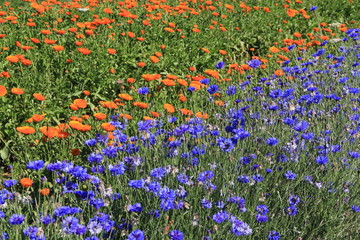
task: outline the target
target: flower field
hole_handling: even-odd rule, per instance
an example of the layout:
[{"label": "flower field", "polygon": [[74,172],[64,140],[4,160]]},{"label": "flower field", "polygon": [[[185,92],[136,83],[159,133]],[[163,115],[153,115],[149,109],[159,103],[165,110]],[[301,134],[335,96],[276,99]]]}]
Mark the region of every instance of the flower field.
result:
[{"label": "flower field", "polygon": [[360,6],[357,1],[281,0],[268,1],[248,0],[142,0],[60,0],[20,0],[1,3],[0,18],[0,239],[85,239],[168,240],[289,239],[360,239]]}]

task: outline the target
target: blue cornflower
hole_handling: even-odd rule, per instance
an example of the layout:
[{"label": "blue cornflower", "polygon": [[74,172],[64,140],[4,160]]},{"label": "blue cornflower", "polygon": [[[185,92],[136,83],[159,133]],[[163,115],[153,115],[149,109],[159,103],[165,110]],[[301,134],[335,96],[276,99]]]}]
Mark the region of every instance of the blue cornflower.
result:
[{"label": "blue cornflower", "polygon": [[206,180],[211,180],[214,176],[214,172],[213,172],[209,170],[208,170],[206,171],[205,171],[199,174],[199,176],[197,180],[203,182],[208,181]]},{"label": "blue cornflower", "polygon": [[173,240],[182,240],[184,239],[184,235],[181,231],[177,230],[172,230],[169,234],[170,239]]},{"label": "blue cornflower", "polygon": [[166,172],[164,168],[160,167],[158,168],[154,168],[156,169],[151,170],[150,175],[152,177],[160,180],[165,176]]},{"label": "blue cornflower", "polygon": [[309,10],[312,11],[316,11],[314,10],[318,9],[318,6],[312,6],[312,8],[311,6]]},{"label": "blue cornflower", "polygon": [[187,184],[189,180],[189,177],[184,173],[180,173],[177,175],[177,179],[180,183],[184,184]]},{"label": "blue cornflower", "polygon": [[256,217],[256,221],[260,223],[267,222],[268,220],[268,219],[267,215],[257,214]]},{"label": "blue cornflower", "polygon": [[299,132],[304,131],[309,127],[309,123],[306,121],[302,121],[298,123],[294,126],[294,130]]},{"label": "blue cornflower", "polygon": [[224,68],[225,64],[225,63],[221,61],[217,63],[215,67],[218,69],[220,69]]},{"label": "blue cornflower", "polygon": [[13,214],[9,219],[9,221],[8,219],[9,224],[14,225],[18,225],[22,224],[24,220],[24,216],[20,214]]},{"label": "blue cornflower", "polygon": [[143,210],[141,204],[142,203],[136,203],[132,205],[129,205],[127,208],[128,211],[133,212],[141,212]]},{"label": "blue cornflower", "polygon": [[278,139],[274,137],[270,137],[272,138],[268,138],[266,141],[266,143],[270,146],[276,146],[278,142]]},{"label": "blue cornflower", "polygon": [[109,147],[102,149],[102,153],[109,158],[115,158],[117,155],[117,148],[112,146],[109,146]]},{"label": "blue cornflower", "polygon": [[280,240],[281,238],[281,236],[278,232],[274,231],[269,231],[268,235],[267,236],[268,240]]},{"label": "blue cornflower", "polygon": [[239,177],[238,175],[237,181],[239,181],[241,183],[248,183],[250,181],[250,177],[245,175],[240,175]]},{"label": "blue cornflower", "polygon": [[129,180],[128,185],[129,186],[136,189],[144,188],[145,184],[145,183],[144,179],[139,179],[141,180]]},{"label": "blue cornflower", "polygon": [[87,159],[90,163],[94,164],[98,164],[102,162],[103,158],[104,158],[102,154],[98,153],[90,153]]},{"label": "blue cornflower", "polygon": [[225,211],[221,211],[217,213],[212,216],[212,218],[216,223],[220,223],[224,221],[229,219],[229,213],[228,213]]},{"label": "blue cornflower", "polygon": [[253,175],[252,177],[255,182],[260,182],[264,180],[264,177],[259,174],[255,174],[257,175]]},{"label": "blue cornflower", "polygon": [[213,94],[217,92],[219,88],[217,85],[210,85],[207,90],[209,92],[207,93]]},{"label": "blue cornflower", "polygon": [[38,160],[34,161],[30,161],[27,165],[27,168],[31,170],[39,170],[43,168],[44,166],[44,161],[42,160]]},{"label": "blue cornflower", "polygon": [[245,235],[250,235],[252,232],[252,230],[249,225],[244,222],[241,221],[237,219],[233,219],[235,220],[232,220],[232,224],[231,233],[232,233],[238,236]]},{"label": "blue cornflower", "polygon": [[17,184],[18,181],[16,180],[10,179],[12,180],[5,180],[3,183],[4,187],[9,188]]},{"label": "blue cornflower", "polygon": [[296,215],[298,211],[295,205],[292,205],[290,206],[285,209],[285,213],[288,215]]},{"label": "blue cornflower", "polygon": [[0,211],[0,219],[3,218],[7,217],[6,216],[4,212],[2,211]]},{"label": "blue cornflower", "polygon": [[140,87],[138,90],[138,94],[143,94],[144,95],[149,93],[149,88],[147,87]]},{"label": "blue cornflower", "polygon": [[85,141],[84,144],[86,146],[95,146],[97,142],[96,139],[89,139]]},{"label": "blue cornflower", "polygon": [[347,154],[352,158],[353,158],[357,159],[360,158],[360,153],[359,152],[351,151]]},{"label": "blue cornflower", "polygon": [[205,85],[208,85],[210,83],[210,79],[206,78],[202,79],[201,78],[200,83],[201,83]]},{"label": "blue cornflower", "polygon": [[197,89],[195,87],[191,86],[190,87],[189,86],[187,90],[191,92],[195,91]]},{"label": "blue cornflower", "polygon": [[291,195],[288,200],[288,202],[290,205],[294,205],[294,206],[298,204],[299,202],[300,204],[300,197],[299,197],[295,195]]},{"label": "blue cornflower", "polygon": [[201,203],[204,208],[212,208],[212,204],[210,200],[204,199],[202,199]]},{"label": "blue cornflower", "polygon": [[316,158],[316,162],[321,165],[325,165],[328,161],[328,157],[325,155],[321,155]]},{"label": "blue cornflower", "polygon": [[267,206],[265,205],[257,205],[255,210],[260,214],[265,215],[267,214],[269,210]]},{"label": "blue cornflower", "polygon": [[356,212],[360,212],[360,206],[354,205],[351,206],[352,211]]},{"label": "blue cornflower", "polygon": [[236,86],[228,86],[226,92],[227,95],[232,96],[230,95],[235,95],[237,91],[237,90]]},{"label": "blue cornflower", "polygon": [[108,167],[109,170],[112,175],[122,175],[124,174],[126,169],[124,163],[122,162],[120,162],[120,164],[114,166],[110,164]]},{"label": "blue cornflower", "polygon": [[41,216],[40,219],[41,223],[44,223],[42,224],[47,225],[55,222],[55,219],[50,216],[51,215],[47,215],[45,216]]},{"label": "blue cornflower", "polygon": [[261,65],[261,61],[257,59],[253,59],[247,62],[247,64],[252,68],[257,68]]},{"label": "blue cornflower", "polygon": [[291,171],[286,171],[288,172],[284,173],[284,177],[285,177],[289,180],[294,180],[296,178],[296,174],[294,173],[290,170]]}]

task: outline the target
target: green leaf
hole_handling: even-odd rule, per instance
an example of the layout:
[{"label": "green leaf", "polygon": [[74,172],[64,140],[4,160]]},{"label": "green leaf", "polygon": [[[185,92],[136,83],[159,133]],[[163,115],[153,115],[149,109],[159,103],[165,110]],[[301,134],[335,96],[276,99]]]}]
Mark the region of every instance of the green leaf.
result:
[{"label": "green leaf", "polygon": [[0,158],[3,160],[5,160],[9,158],[9,149],[6,147],[5,147],[1,150],[0,151]]}]

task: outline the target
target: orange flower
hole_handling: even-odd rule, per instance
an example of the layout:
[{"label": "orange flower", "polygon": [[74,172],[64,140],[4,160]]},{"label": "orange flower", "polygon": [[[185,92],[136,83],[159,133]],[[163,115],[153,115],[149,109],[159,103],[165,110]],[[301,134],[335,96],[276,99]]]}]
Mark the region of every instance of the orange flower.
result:
[{"label": "orange flower", "polygon": [[181,114],[188,116],[192,116],[193,114],[194,113],[190,110],[185,108],[181,108],[183,109],[180,109]]},{"label": "orange flower", "polygon": [[50,193],[50,189],[49,188],[46,188],[39,190],[40,194],[44,196],[48,196]]},{"label": "orange flower", "polygon": [[192,66],[193,67],[189,67],[189,70],[192,71],[196,71],[196,68]]},{"label": "orange flower", "polygon": [[95,113],[94,116],[97,120],[102,120],[106,119],[107,115],[106,117],[106,114],[102,113]]},{"label": "orange flower", "polygon": [[131,115],[125,114],[120,114],[119,116],[126,119],[131,120],[132,119]]},{"label": "orange flower", "polygon": [[39,127],[39,131],[43,133],[47,138],[51,139],[55,137],[58,137],[60,129],[57,129],[53,127],[44,126],[40,128]]},{"label": "orange flower", "polygon": [[209,50],[205,48],[202,48],[200,49],[207,53],[211,53],[210,52]]},{"label": "orange flower", "polygon": [[135,102],[134,101],[133,106],[136,106],[142,109],[147,109],[148,108],[148,104],[147,103],[139,102]]},{"label": "orange flower", "polygon": [[85,96],[88,96],[92,93],[90,91],[84,90],[83,91],[83,92]]},{"label": "orange flower", "polygon": [[283,76],[284,75],[284,71],[280,69],[281,70],[277,70],[273,73],[277,76]]},{"label": "orange flower", "polygon": [[109,48],[108,50],[107,48],[107,52],[110,54],[116,54],[117,51],[114,49]]},{"label": "orange flower", "polygon": [[175,32],[175,30],[171,28],[164,28],[164,30],[171,33]]},{"label": "orange flower", "polygon": [[21,187],[28,188],[33,185],[33,181],[31,179],[27,178],[23,178],[20,180],[20,184],[23,186]]},{"label": "orange flower", "polygon": [[1,97],[7,94],[7,90],[5,86],[1,85],[0,86],[0,97]]},{"label": "orange flower", "polygon": [[5,60],[7,60],[11,63],[15,63],[19,61],[19,58],[16,56],[9,56],[5,58],[7,59]]},{"label": "orange flower", "polygon": [[132,32],[128,32],[128,37],[133,38],[135,37],[135,34]]},{"label": "orange flower", "polygon": [[151,62],[155,63],[159,62],[159,58],[155,56],[150,56],[150,58]]},{"label": "orange flower", "polygon": [[224,50],[219,50],[219,53],[222,55],[226,55],[228,53]]},{"label": "orange flower", "polygon": [[114,131],[116,129],[115,126],[107,122],[106,123],[102,123],[101,126],[104,130],[109,131]]},{"label": "orange flower", "polygon": [[83,109],[87,107],[87,102],[85,100],[81,99],[75,99],[73,103],[76,107],[81,108]]},{"label": "orange flower", "polygon": [[60,45],[56,45],[51,47],[57,52],[64,50],[64,47]]},{"label": "orange flower", "polygon": [[138,62],[137,65],[138,67],[142,67],[146,66],[146,63],[144,62]]},{"label": "orange flower", "polygon": [[120,94],[118,95],[121,99],[129,101],[134,99],[133,98],[131,95],[127,94]]},{"label": "orange flower", "polygon": [[28,66],[32,64],[32,61],[28,59],[25,59],[21,60],[21,63],[26,66]]},{"label": "orange flower", "polygon": [[161,81],[165,86],[175,86],[176,85],[175,81],[169,79],[166,79]]},{"label": "orange flower", "polygon": [[168,113],[174,113],[175,112],[175,108],[170,104],[164,104],[164,109],[167,110]]},{"label": "orange flower", "polygon": [[39,122],[44,119],[44,116],[42,115],[36,114],[31,117],[33,121],[38,122]]},{"label": "orange flower", "polygon": [[11,91],[13,94],[20,95],[24,93],[24,90],[23,90],[19,88],[12,88]]},{"label": "orange flower", "polygon": [[270,47],[269,50],[271,53],[276,53],[280,51],[278,48],[274,47]]},{"label": "orange flower", "polygon": [[300,11],[296,11],[298,10],[288,8],[287,10],[287,14],[289,17],[293,17],[297,15],[299,12]]},{"label": "orange flower", "polygon": [[40,32],[45,35],[51,34],[51,31],[49,30],[41,30]]},{"label": "orange flower", "polygon": [[30,39],[33,43],[37,43],[35,44],[42,42],[38,39],[36,38],[32,38]]},{"label": "orange flower", "polygon": [[187,80],[186,82],[184,79],[177,79],[176,81],[180,84],[178,85],[184,86],[188,86]]},{"label": "orange flower", "polygon": [[157,58],[158,56],[158,58],[163,56],[163,54],[159,52],[155,52],[154,54]]},{"label": "orange flower", "polygon": [[74,156],[78,156],[80,154],[80,150],[77,148],[73,149],[69,152]]},{"label": "orange flower", "polygon": [[144,78],[145,81],[151,81],[156,80],[162,77],[161,76],[160,74],[145,74],[140,77]]},{"label": "orange flower", "polygon": [[136,82],[137,81],[133,78],[129,78],[128,77],[127,82],[131,84]]},{"label": "orange flower", "polygon": [[104,103],[104,101],[100,101],[101,106],[105,108],[112,109],[117,109],[117,105],[113,102],[109,101],[105,101]]},{"label": "orange flower", "polygon": [[28,135],[29,134],[33,134],[37,131],[32,127],[27,126],[23,126],[21,127],[17,127],[16,130],[21,133],[24,134]]},{"label": "orange flower", "polygon": [[207,113],[198,112],[194,115],[199,118],[208,119],[208,117],[209,117]]},{"label": "orange flower", "polygon": [[153,111],[151,111],[150,114],[154,117],[159,117],[160,115],[160,113]]},{"label": "orange flower", "polygon": [[91,52],[92,51],[86,48],[78,48],[78,52],[82,53],[84,55],[89,55]]},{"label": "orange flower", "polygon": [[43,101],[46,99],[43,95],[38,93],[34,93],[33,96],[36,100]]},{"label": "orange flower", "polygon": [[219,73],[217,71],[209,69],[205,70],[204,73],[205,73],[216,79],[219,79]]}]

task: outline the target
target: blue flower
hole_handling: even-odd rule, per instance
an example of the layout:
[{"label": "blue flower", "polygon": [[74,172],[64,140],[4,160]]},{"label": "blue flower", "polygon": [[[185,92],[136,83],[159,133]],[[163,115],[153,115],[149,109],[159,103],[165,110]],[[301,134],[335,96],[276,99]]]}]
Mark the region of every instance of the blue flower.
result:
[{"label": "blue flower", "polygon": [[294,205],[294,206],[298,204],[299,202],[300,204],[300,197],[299,197],[295,195],[291,195],[288,200],[288,202],[290,205]]},{"label": "blue flower", "polygon": [[266,141],[266,143],[270,146],[276,146],[278,142],[278,139],[274,137],[270,137],[272,138],[268,138]]},{"label": "blue flower", "polygon": [[219,88],[217,85],[210,85],[207,90],[209,92],[207,93],[213,94],[217,92]]},{"label": "blue flower", "polygon": [[274,231],[269,231],[268,235],[267,236],[268,240],[280,240],[281,238],[281,236],[278,232]]},{"label": "blue flower", "polygon": [[260,223],[267,222],[268,220],[268,219],[267,215],[257,214],[256,217],[256,221]]},{"label": "blue flower", "polygon": [[181,231],[177,230],[172,230],[169,234],[170,239],[173,240],[182,240],[184,239],[184,235]]},{"label": "blue flower", "polygon": [[328,161],[328,157],[325,155],[321,155],[316,158],[316,162],[321,165],[325,165]]},{"label": "blue flower", "polygon": [[147,87],[140,87],[138,90],[138,94],[143,94],[144,95],[149,93],[149,88]]},{"label": "blue flower", "polygon": [[256,207],[256,211],[260,214],[265,215],[267,214],[269,210],[267,206],[265,205],[259,205]]},{"label": "blue flower", "polygon": [[27,165],[27,168],[31,170],[39,170],[43,168],[44,166],[44,161],[42,160],[38,160],[34,161],[30,161]]},{"label": "blue flower", "polygon": [[215,67],[218,69],[220,69],[224,68],[225,64],[225,63],[221,61],[217,63]]},{"label": "blue flower", "polygon": [[311,6],[309,10],[312,11],[316,11],[314,10],[318,9],[318,6],[312,6],[312,8]]},{"label": "blue flower", "polygon": [[3,187],[9,188],[17,184],[18,181],[16,180],[10,179],[12,180],[5,180],[3,184],[5,186]]},{"label": "blue flower", "polygon": [[286,171],[288,172],[284,173],[284,177],[285,177],[289,180],[294,180],[296,178],[296,174],[294,173],[290,170],[291,171]]},{"label": "blue flower", "polygon": [[232,233],[238,236],[245,235],[250,235],[252,232],[252,230],[249,225],[244,222],[241,221],[237,219],[233,219],[231,220],[232,224],[231,233]]},{"label": "blue flower", "polygon": [[204,199],[202,199],[201,203],[203,207],[209,209],[207,208],[212,208],[212,204],[210,200]]},{"label": "blue flower", "polygon": [[18,225],[22,224],[24,220],[24,216],[20,214],[13,214],[9,219],[9,221],[8,219],[9,224],[14,225]]},{"label": "blue flower", "polygon": [[205,85],[208,85],[210,83],[210,79],[206,78],[202,79],[201,78],[200,83],[201,83]]},{"label": "blue flower", "polygon": [[247,64],[252,68],[257,68],[261,65],[261,61],[257,59],[253,59],[247,62]]},{"label": "blue flower", "polygon": [[90,163],[97,164],[101,163],[103,159],[103,155],[98,153],[90,153],[87,159]]},{"label": "blue flower", "polygon": [[133,212],[141,212],[143,210],[141,204],[142,203],[136,203],[133,205],[129,205],[127,208],[128,211]]},{"label": "blue flower", "polygon": [[228,86],[226,92],[227,95],[232,96],[230,95],[235,95],[237,91],[237,90],[236,86]]},{"label": "blue flower", "polygon": [[298,211],[295,205],[292,205],[290,206],[285,209],[285,213],[288,215],[292,215],[290,216],[296,215]]},{"label": "blue flower", "polygon": [[210,180],[214,177],[214,173],[212,171],[208,170],[206,171],[205,171],[199,174],[199,176],[197,180],[201,182],[204,182]]}]

